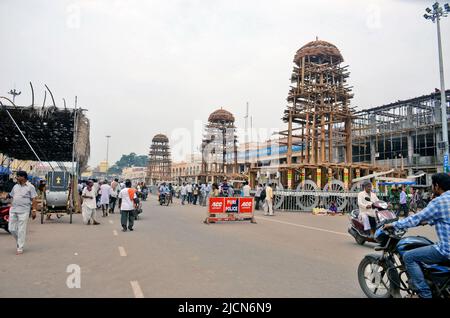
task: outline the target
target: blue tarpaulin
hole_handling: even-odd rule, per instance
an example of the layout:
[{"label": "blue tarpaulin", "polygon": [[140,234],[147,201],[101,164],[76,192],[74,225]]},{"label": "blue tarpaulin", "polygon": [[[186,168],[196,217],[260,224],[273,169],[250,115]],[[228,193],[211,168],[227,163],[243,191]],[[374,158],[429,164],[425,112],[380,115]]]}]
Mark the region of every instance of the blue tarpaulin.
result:
[{"label": "blue tarpaulin", "polygon": [[399,185],[414,185],[417,183],[414,181],[404,181],[400,182],[379,182],[378,185],[388,186]]},{"label": "blue tarpaulin", "polygon": [[0,166],[0,174],[7,174],[7,175],[11,174],[11,170],[10,169],[6,167]]}]

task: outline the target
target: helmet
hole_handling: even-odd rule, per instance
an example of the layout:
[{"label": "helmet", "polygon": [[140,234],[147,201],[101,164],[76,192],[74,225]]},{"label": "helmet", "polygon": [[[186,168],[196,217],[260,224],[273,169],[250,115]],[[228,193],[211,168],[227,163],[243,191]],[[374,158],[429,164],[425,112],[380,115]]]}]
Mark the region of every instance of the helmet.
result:
[{"label": "helmet", "polygon": [[385,231],[381,225],[376,231],[374,237],[376,242],[380,244],[381,246],[385,246],[387,244],[389,237],[389,236]]}]

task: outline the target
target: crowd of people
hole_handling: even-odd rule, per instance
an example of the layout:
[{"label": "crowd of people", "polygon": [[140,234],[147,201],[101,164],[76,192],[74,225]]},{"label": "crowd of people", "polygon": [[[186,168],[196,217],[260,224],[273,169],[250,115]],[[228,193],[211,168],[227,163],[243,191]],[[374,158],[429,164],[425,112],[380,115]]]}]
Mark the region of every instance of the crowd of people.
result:
[{"label": "crowd of people", "polygon": [[181,205],[194,205],[207,206],[208,202],[208,198],[219,197],[251,197],[254,192],[255,204],[255,210],[263,209],[266,212],[265,215],[274,215],[273,208],[274,204],[273,200],[274,196],[273,191],[275,187],[275,184],[258,184],[253,192],[248,182],[245,181],[235,186],[225,179],[220,183],[202,183],[184,182],[181,184],[163,183],[158,186],[159,197],[161,200],[161,196],[169,196],[172,200],[173,196],[181,200]]},{"label": "crowd of people", "polygon": [[[148,188],[144,183],[140,183],[133,187],[130,180],[120,181],[117,178],[110,182],[106,180],[100,181],[94,179],[80,181],[78,185],[78,191],[82,201],[81,207],[82,213],[83,223],[87,225],[99,225],[100,223],[97,217],[97,210],[102,210],[102,217],[107,217],[110,213],[114,214],[117,206],[121,214],[121,223],[123,231],[133,231],[134,221],[141,200],[146,200],[148,193]],[[11,206],[9,212],[9,219],[8,230],[16,240],[16,254],[19,255],[23,253],[25,242],[27,225],[29,218],[35,219],[37,214],[38,206],[45,200],[46,196],[47,185],[45,180],[41,180],[35,185],[29,181],[28,174],[24,171],[16,171],[16,178],[17,182],[12,185],[10,191],[4,193],[0,199],[11,200]],[[50,213],[46,218],[50,218]]]},{"label": "crowd of people", "polygon": [[139,206],[140,200],[146,200],[148,195],[148,187],[142,182],[133,187],[130,180],[120,181],[116,178],[112,182],[108,182],[108,180],[100,181],[93,179],[79,182],[78,189],[80,195],[82,199],[82,208],[83,222],[88,225],[92,224],[97,225],[101,223],[96,220],[96,211],[101,208],[102,212],[102,217],[107,217],[109,213],[114,214],[116,205],[118,202],[118,209],[121,214],[121,225],[124,232],[128,230],[133,231],[134,221]]},{"label": "crowd of people", "polygon": [[[408,274],[415,289],[420,297],[428,298],[432,296],[429,286],[425,282],[419,263],[427,263],[431,264],[448,261],[450,250],[448,238],[450,217],[449,213],[450,199],[450,175],[442,173],[432,175],[432,186],[433,194],[430,204],[421,212],[408,217],[409,211],[406,190],[403,186],[399,196],[400,211],[404,213],[405,218],[390,224],[384,224],[385,228],[392,227],[399,229],[411,228],[423,224],[436,225],[439,242],[433,245],[417,248],[407,252],[403,257]],[[82,198],[82,209],[83,223],[97,225],[96,210],[101,208],[103,217],[107,217],[109,213],[115,213],[116,202],[121,213],[121,223],[123,231],[133,231],[135,213],[140,197],[145,199],[148,189],[146,185],[142,183],[133,188],[130,179],[122,182],[116,179],[111,182],[106,181],[88,180],[79,183],[78,190]],[[29,182],[26,171],[17,171],[16,176],[17,182],[6,197],[13,199],[9,214],[9,229],[16,242],[16,255],[22,255],[25,241],[27,223],[29,218],[36,218],[37,208],[37,200],[45,191],[46,181],[40,181],[37,192],[34,185]],[[225,180],[221,183],[196,184],[188,183],[174,186],[164,183],[158,186],[159,193],[179,197],[182,205],[189,204],[206,206],[207,198],[212,197],[229,197],[234,196],[250,197],[252,190],[246,181],[237,190]],[[358,195],[358,203],[364,226],[364,230],[374,232],[374,228],[370,221],[369,217],[374,217],[373,203],[378,201],[378,197],[372,190],[372,183],[368,181],[363,184],[363,190]],[[255,208],[260,209],[262,201],[265,215],[273,215],[273,184],[258,184],[254,193],[256,203]],[[409,197],[413,200],[417,197],[417,193],[412,191]]]}]

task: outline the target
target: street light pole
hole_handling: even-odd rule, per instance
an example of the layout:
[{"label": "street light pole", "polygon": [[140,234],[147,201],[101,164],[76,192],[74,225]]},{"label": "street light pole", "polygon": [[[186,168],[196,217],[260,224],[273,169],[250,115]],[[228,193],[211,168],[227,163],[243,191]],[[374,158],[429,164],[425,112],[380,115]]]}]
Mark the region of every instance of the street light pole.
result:
[{"label": "street light pole", "polygon": [[[450,11],[450,7],[448,3],[444,5],[444,8],[441,7],[437,1],[433,6],[433,10],[429,8],[426,9],[427,13],[424,15],[425,19],[430,19],[437,24],[438,49],[439,59],[440,81],[441,104],[442,130],[442,138],[444,149],[444,166],[446,161],[448,162],[449,155],[448,124],[447,112],[445,87],[443,62],[442,47],[441,39],[440,22],[441,17],[446,17]],[[446,165],[444,168],[444,172],[447,172],[448,167]]]},{"label": "street light pole", "polygon": [[438,42],[439,60],[440,77],[441,93],[441,105],[442,127],[442,133],[444,145],[444,156],[448,157],[449,153],[448,134],[448,121],[447,117],[446,96],[445,90],[444,73],[443,61],[442,48],[441,38],[440,25],[440,18],[438,17],[436,21],[437,27]]},{"label": "street light pole", "polygon": [[109,151],[109,138],[112,136],[108,135],[106,136],[107,140],[107,147],[106,158],[106,162],[109,167],[108,161]]}]

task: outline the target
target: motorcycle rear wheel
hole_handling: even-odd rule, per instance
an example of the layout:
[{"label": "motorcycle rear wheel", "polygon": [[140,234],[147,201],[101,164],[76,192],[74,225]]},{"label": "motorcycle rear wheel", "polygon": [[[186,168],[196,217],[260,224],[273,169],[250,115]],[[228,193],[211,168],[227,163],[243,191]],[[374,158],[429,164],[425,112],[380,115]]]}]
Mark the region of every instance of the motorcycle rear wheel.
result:
[{"label": "motorcycle rear wheel", "polygon": [[364,293],[368,298],[391,298],[391,282],[388,276],[388,266],[384,262],[380,262],[380,255],[366,255],[360,263],[358,267],[358,279],[360,286]]}]

